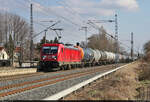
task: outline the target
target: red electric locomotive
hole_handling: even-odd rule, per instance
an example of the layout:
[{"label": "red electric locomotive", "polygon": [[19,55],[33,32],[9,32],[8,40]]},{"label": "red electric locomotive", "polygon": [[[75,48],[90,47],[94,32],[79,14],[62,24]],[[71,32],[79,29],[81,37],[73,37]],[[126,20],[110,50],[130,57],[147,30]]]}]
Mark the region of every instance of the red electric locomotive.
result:
[{"label": "red electric locomotive", "polygon": [[76,48],[72,46],[66,46],[62,44],[43,44],[41,50],[41,54],[40,69],[43,70],[47,71],[60,68],[62,69],[65,68],[71,68],[69,67],[73,65],[77,65],[81,64],[82,57],[81,54],[82,56],[81,52],[82,53],[80,49],[78,48]]}]

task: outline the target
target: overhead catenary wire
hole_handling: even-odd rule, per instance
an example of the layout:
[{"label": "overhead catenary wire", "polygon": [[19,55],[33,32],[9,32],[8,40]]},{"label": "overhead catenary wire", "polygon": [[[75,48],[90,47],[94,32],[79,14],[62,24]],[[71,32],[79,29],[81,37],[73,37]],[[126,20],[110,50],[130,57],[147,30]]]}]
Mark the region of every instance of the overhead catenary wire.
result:
[{"label": "overhead catenary wire", "polygon": [[[51,29],[52,30],[54,29],[50,27],[52,27],[58,23],[61,21],[59,21],[54,24],[50,26],[38,33],[33,36],[33,38],[37,37],[38,36],[44,32],[45,32],[45,30]],[[45,26],[41,24],[36,22],[37,21],[32,21],[40,25]],[[57,32],[58,31],[55,31],[57,36],[59,36]],[[20,3],[22,4],[21,1]],[[33,3],[34,5],[34,2]],[[36,6],[36,5],[35,4],[35,6]]]},{"label": "overhead catenary wire", "polygon": [[[50,9],[50,8],[46,9],[43,5],[43,8],[40,7],[40,6],[34,5],[40,8],[40,9],[43,9],[45,15],[50,16],[50,14],[48,12],[50,12],[53,13],[56,16],[63,19],[64,20],[78,27],[82,27],[83,26],[74,22],[73,21],[63,16],[62,16],[56,13],[57,13]],[[61,3],[58,4],[62,4],[65,5],[66,7],[63,6],[64,8],[68,9],[68,8],[71,9],[73,12],[71,12],[68,10],[71,14],[76,13],[80,18],[83,18],[74,9],[72,9],[72,7],[69,6],[68,4],[67,5],[65,1],[61,1]],[[115,38],[112,35],[107,33],[107,35],[109,35],[111,37]],[[32,1],[33,4],[35,3],[40,5],[39,3],[35,2]],[[122,43],[121,44],[126,45],[126,47],[128,47],[129,48],[129,46],[127,46],[127,45]],[[86,31],[90,33],[92,33],[90,31]],[[69,7],[67,8],[67,7]],[[29,2],[29,1],[28,1]],[[58,1],[57,1],[58,2]],[[60,1],[59,1],[60,2]],[[50,10],[50,11],[49,10]],[[41,31],[42,32],[42,31]],[[136,51],[137,52],[137,51]]]},{"label": "overhead catenary wire", "polygon": [[[57,36],[60,37],[61,35],[61,34],[60,32],[60,36],[56,30],[53,30],[56,28],[52,27],[51,26],[50,30],[54,31]],[[47,27],[47,26],[36,21],[33,22],[41,26],[46,27]],[[42,34],[42,33],[41,32],[41,34]],[[39,35],[40,35],[40,34],[39,33]],[[71,40],[71,42],[72,42],[72,41]],[[73,43],[74,43],[74,42],[73,41]]]},{"label": "overhead catenary wire", "polygon": [[38,33],[33,36],[33,38],[37,37],[39,35],[44,32],[46,31],[44,30],[52,29],[50,28],[54,26],[59,23],[61,22],[59,21],[57,21],[57,22],[51,25],[45,29]]},{"label": "overhead catenary wire", "polygon": [[63,8],[67,10],[65,11],[69,11],[67,12],[71,14],[74,16],[78,17],[81,21],[82,22],[84,20],[80,14],[76,11],[68,4],[63,0],[61,1],[57,0],[59,1],[55,0],[57,1],[55,2],[61,5],[62,5]]},{"label": "overhead catenary wire", "polygon": [[[39,8],[44,9],[43,12],[44,12],[48,15],[50,14],[48,12],[52,13],[56,16],[57,16],[70,23],[80,28],[83,26],[79,24],[74,22],[71,20],[65,17],[58,14],[52,10],[50,9],[52,8],[45,9],[47,8],[42,8],[38,6]],[[91,33],[93,32],[88,31],[87,32]],[[36,3],[40,5],[40,4],[36,2]],[[34,5],[34,2],[33,3]],[[36,5],[35,4],[35,6],[36,6]]]},{"label": "overhead catenary wire", "polygon": [[[45,8],[43,5],[43,8],[40,7],[42,6],[38,6],[40,9],[43,9],[43,12],[46,12],[44,13],[49,15],[48,11],[49,12],[50,12],[59,17],[68,22],[69,22],[74,25],[79,26],[80,26],[80,25],[76,23],[65,17],[58,14],[52,10],[51,10],[50,6],[49,8]],[[36,2],[36,3],[40,5],[40,4]],[[34,5],[36,6],[38,5]],[[33,2],[33,4],[34,4],[34,3]]]},{"label": "overhead catenary wire", "polygon": [[[36,2],[32,1],[32,3],[34,6],[35,7],[37,7],[41,9],[42,10],[41,14],[42,13],[47,16],[49,16],[51,15],[47,12],[50,12],[54,14],[56,16],[63,19],[64,20],[71,24],[75,25],[75,26],[80,28],[83,26],[79,24],[74,22],[71,20],[65,17],[60,15],[55,12],[50,8],[45,8],[44,6],[40,6],[38,5],[42,5]],[[93,34],[93,32],[91,32],[88,30],[87,32],[91,34]],[[27,1],[30,5],[31,1]],[[24,4],[20,2],[22,5]],[[26,3],[26,0],[24,0],[25,1]],[[33,10],[34,10],[34,9],[33,8]],[[74,12],[75,12],[75,11],[74,10]]]},{"label": "overhead catenary wire", "polygon": [[[81,21],[82,23],[84,20],[84,18],[76,11],[68,4],[63,0],[62,1],[58,1],[56,0],[57,3],[60,4],[65,8],[66,8],[67,11],[73,15],[77,16],[74,14],[77,14]],[[88,32],[92,34],[90,31],[86,31]],[[70,12],[71,9],[72,12]],[[83,27],[82,25],[81,28]],[[59,3],[60,2],[62,3]],[[68,8],[67,9],[67,7],[68,7]]]},{"label": "overhead catenary wire", "polygon": [[[99,26],[98,26],[92,22],[90,21],[87,23],[92,26],[94,29],[98,29],[99,30],[100,29]],[[107,36],[109,36],[115,40],[116,40],[116,36],[115,38],[112,34],[106,33]],[[127,48],[131,48],[129,46],[125,44],[118,40],[118,44],[119,43],[127,47]],[[101,20],[102,22],[107,20]],[[138,53],[138,51],[136,50],[134,51]],[[112,20],[111,21],[112,23]]]}]

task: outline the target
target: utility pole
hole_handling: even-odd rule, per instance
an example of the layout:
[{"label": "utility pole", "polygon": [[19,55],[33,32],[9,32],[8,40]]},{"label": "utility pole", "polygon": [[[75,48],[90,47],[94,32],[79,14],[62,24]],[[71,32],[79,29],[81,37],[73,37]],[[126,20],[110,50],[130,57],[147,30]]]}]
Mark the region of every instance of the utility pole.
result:
[{"label": "utility pole", "polygon": [[85,30],[85,37],[86,47],[87,49],[87,28],[88,27],[84,26],[80,29]]},{"label": "utility pole", "polygon": [[[31,36],[30,43],[30,61],[34,60],[33,59],[33,4],[31,2],[30,9],[30,38]],[[31,67],[31,62],[30,65]]]},{"label": "utility pole", "polygon": [[115,14],[115,39],[116,43],[115,41],[116,45],[116,57],[115,62],[117,63],[119,59],[118,52],[119,48],[118,50],[118,23],[117,14]]},{"label": "utility pole", "polygon": [[133,61],[133,46],[134,48],[133,41],[133,31],[131,34],[131,57]]},{"label": "utility pole", "polygon": [[5,27],[6,39],[6,48],[8,44],[8,37],[7,39],[8,35],[7,30],[8,30],[7,25],[8,27],[8,23],[7,19],[8,21],[7,13],[4,15],[6,16],[5,19]]},{"label": "utility pole", "polygon": [[47,28],[45,31],[45,44],[46,42],[46,38]]}]

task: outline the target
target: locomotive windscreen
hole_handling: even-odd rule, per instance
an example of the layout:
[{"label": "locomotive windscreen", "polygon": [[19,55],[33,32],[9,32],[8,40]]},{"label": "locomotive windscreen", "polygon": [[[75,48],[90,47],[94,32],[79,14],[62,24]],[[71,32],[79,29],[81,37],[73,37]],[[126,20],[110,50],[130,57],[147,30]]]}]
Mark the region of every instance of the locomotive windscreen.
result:
[{"label": "locomotive windscreen", "polygon": [[45,54],[56,54],[58,50],[58,47],[56,46],[46,46],[48,47],[43,47],[42,49],[42,53]]}]

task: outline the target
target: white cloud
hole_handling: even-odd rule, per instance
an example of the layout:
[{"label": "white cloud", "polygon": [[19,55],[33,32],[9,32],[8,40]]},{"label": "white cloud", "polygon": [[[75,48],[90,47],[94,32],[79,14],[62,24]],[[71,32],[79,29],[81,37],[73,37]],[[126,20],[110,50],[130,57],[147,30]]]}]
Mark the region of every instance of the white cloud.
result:
[{"label": "white cloud", "polygon": [[[73,40],[83,40],[84,36],[84,32],[79,31],[79,26],[76,26],[68,22],[70,22],[71,21],[73,23],[79,24],[83,26],[83,20],[85,24],[86,23],[88,19],[99,19],[103,16],[110,16],[114,15],[116,10],[125,10],[130,12],[138,10],[139,6],[137,2],[137,0],[97,0],[52,0],[46,0],[41,2],[41,0],[32,0],[34,13],[34,19],[42,19],[42,17],[45,18],[54,18],[58,20],[62,19],[61,20],[62,26],[64,29],[64,34],[66,34],[66,39],[71,38]],[[14,10],[19,8],[20,10],[25,11],[29,13],[30,8],[29,7],[29,1],[21,0],[0,0],[0,10],[6,11],[10,10],[10,12]],[[54,2],[52,3],[48,3],[51,5],[46,6],[45,7],[44,2]],[[69,38],[67,34],[72,34]],[[37,30],[40,30],[42,28],[37,28]],[[66,18],[65,22],[64,19],[62,17]],[[58,4],[55,4],[56,2],[57,1]],[[76,39],[76,36],[80,36],[78,37]],[[23,14],[22,12],[20,13],[20,12],[18,13]],[[67,23],[67,19],[69,20]],[[38,17],[36,16],[35,15],[38,15]],[[72,38],[70,37],[73,36]]]},{"label": "white cloud", "polygon": [[3,7],[0,7],[0,11],[9,12],[10,9],[6,7],[7,8]]},{"label": "white cloud", "polygon": [[[134,11],[138,10],[139,7],[137,1],[135,0],[102,0],[98,1],[92,0],[61,0],[63,1],[59,1],[62,5],[59,5],[61,6],[63,5],[64,6],[69,8],[70,9],[70,8],[77,12],[77,13],[81,15],[92,16],[109,16],[114,15],[115,11],[121,10]],[[62,8],[59,7],[58,11],[57,10],[56,8],[56,12],[62,13]],[[66,11],[67,10],[63,10],[64,15]],[[57,7],[58,9],[58,6],[56,6]],[[69,7],[68,6],[69,4]]]},{"label": "white cloud", "polygon": [[23,1],[19,0],[20,1],[14,0],[0,0],[0,11],[5,11],[3,12],[7,11],[5,12],[11,12],[11,13],[15,11],[15,10],[19,10],[18,9],[23,11],[23,12],[27,10],[28,6],[28,3],[22,0]]},{"label": "white cloud", "polygon": [[115,9],[113,8],[118,9],[126,9],[132,11],[137,10],[139,8],[138,4],[136,0],[103,0],[100,2],[101,6],[105,7],[103,8]]},{"label": "white cloud", "polygon": [[[114,15],[116,10],[126,10],[131,12],[137,10],[139,6],[136,0],[102,0],[98,1],[94,0],[61,0],[63,1],[56,0],[58,1],[58,5],[52,5],[48,7],[44,7],[43,5],[34,3],[38,6],[35,7],[39,7],[37,9],[38,12],[42,12],[49,13],[49,15],[54,15],[59,18],[58,16],[62,16],[66,18],[68,18],[63,22],[64,18],[62,21],[65,35],[66,34],[71,34],[71,36],[75,35],[76,36],[80,35],[80,37],[82,37],[77,40],[83,40],[84,36],[84,34],[80,34],[84,32],[80,32],[76,33],[79,28],[79,26],[74,26],[66,21],[67,19],[73,22],[74,23],[79,24],[83,26],[83,21],[87,22],[87,20],[91,18],[96,19],[100,19],[102,15],[103,16],[110,16]],[[71,37],[64,35],[66,39],[65,40],[69,38],[73,39],[77,39],[76,37],[71,38]],[[61,17],[60,17],[61,19],[63,18]]]},{"label": "white cloud", "polygon": [[31,4],[35,5],[33,7],[34,11],[44,13],[45,12],[44,9],[45,7],[38,3],[34,2]]},{"label": "white cloud", "polygon": [[[49,13],[46,10],[45,12],[45,8],[49,10],[51,10],[56,13],[65,17],[71,17],[73,19],[80,19],[83,17],[80,17],[81,15],[85,17],[87,16],[91,17],[90,16],[96,17],[94,16],[110,16],[114,14],[116,10],[125,10],[134,11],[138,9],[139,7],[139,6],[136,0],[98,0],[100,1],[92,0],[55,0],[60,3],[58,4],[60,5],[51,5],[51,6],[47,8],[43,5],[39,3],[33,1],[32,3],[34,4],[34,12],[39,12],[45,14]],[[24,8],[24,11],[28,7],[29,9],[29,1],[25,2],[26,1],[22,1],[22,5],[20,0],[0,0],[0,10],[6,11],[11,10],[15,9],[13,8],[19,9],[16,7],[18,7],[23,10]],[[23,4],[24,2],[24,6],[22,6]]]}]

